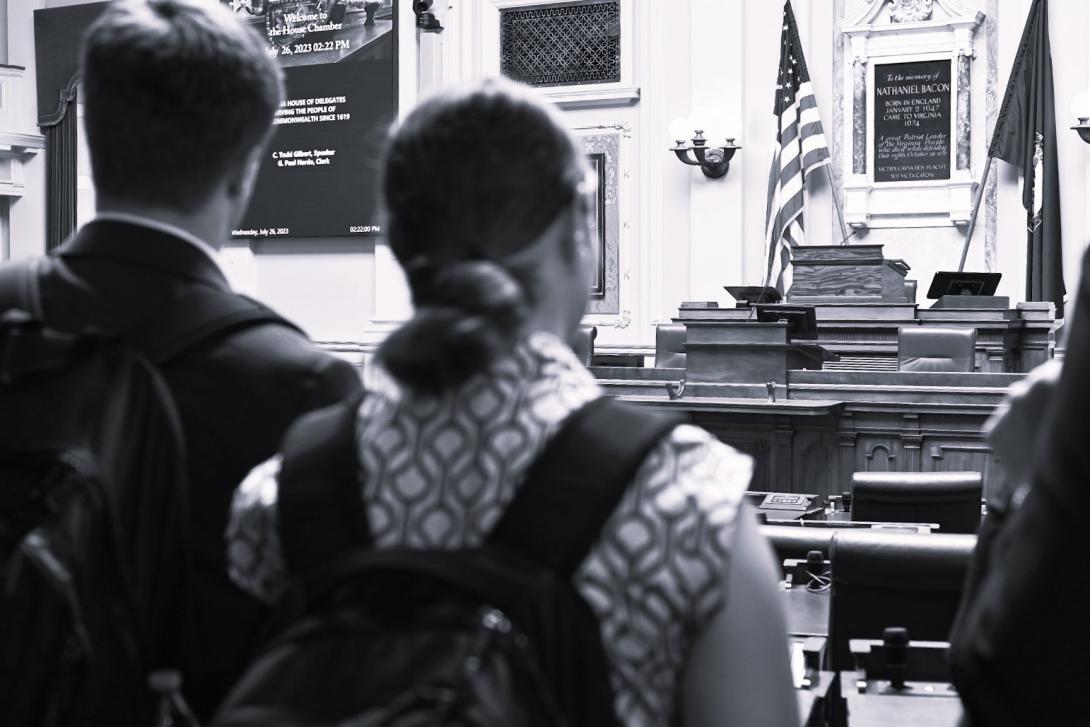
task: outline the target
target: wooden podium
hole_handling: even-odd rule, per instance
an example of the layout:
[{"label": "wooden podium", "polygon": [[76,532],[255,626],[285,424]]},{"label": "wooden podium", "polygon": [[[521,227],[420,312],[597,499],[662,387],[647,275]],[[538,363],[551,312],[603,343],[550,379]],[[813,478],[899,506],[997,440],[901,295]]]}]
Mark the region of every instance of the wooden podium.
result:
[{"label": "wooden podium", "polygon": [[905,289],[905,277],[910,267],[902,260],[890,260],[883,257],[883,244],[869,245],[814,245],[794,247],[792,251],[793,283],[786,297],[789,303],[911,303]]},{"label": "wooden podium", "polygon": [[799,343],[790,341],[787,323],[737,319],[733,320],[688,318],[683,321],[686,326],[686,396],[748,398],[768,398],[767,383],[774,382],[777,386],[777,397],[787,399],[787,371],[794,369],[820,369],[828,354],[822,347],[812,343]]}]

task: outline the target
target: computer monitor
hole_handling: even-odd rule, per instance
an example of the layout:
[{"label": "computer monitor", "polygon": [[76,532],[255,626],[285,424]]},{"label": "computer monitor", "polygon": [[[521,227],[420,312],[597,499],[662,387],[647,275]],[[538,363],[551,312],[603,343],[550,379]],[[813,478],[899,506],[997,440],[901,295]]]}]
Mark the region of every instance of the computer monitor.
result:
[{"label": "computer monitor", "polygon": [[773,322],[782,321],[788,324],[788,334],[790,339],[817,339],[817,331],[815,311],[813,306],[790,305],[757,305],[757,320],[763,322]]},{"label": "computer monitor", "polygon": [[1001,273],[962,272],[940,271],[935,274],[927,294],[928,299],[939,299],[944,296],[955,295],[990,296],[994,295],[1001,277]]},{"label": "computer monitor", "polygon": [[724,286],[725,290],[737,301],[737,307],[743,308],[752,305],[767,303],[772,304],[780,302],[782,297],[779,291],[775,288],[767,286]]}]

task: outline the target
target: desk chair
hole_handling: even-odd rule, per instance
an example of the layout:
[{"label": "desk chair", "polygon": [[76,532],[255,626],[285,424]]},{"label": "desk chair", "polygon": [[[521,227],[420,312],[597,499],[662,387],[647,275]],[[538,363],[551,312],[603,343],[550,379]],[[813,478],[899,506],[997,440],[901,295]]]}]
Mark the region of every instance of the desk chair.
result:
[{"label": "desk chair", "polygon": [[573,334],[569,341],[569,345],[579,360],[587,367],[591,366],[594,353],[594,343],[597,333],[596,327],[592,326],[579,326]]},{"label": "desk chair", "polygon": [[820,551],[827,560],[830,556],[832,543],[838,531],[832,528],[816,528],[773,525],[762,525],[759,530],[767,538],[775,553],[778,563],[782,566],[784,560],[791,559],[805,560],[810,551]]},{"label": "desk chair", "polygon": [[655,368],[686,368],[686,326],[677,324],[664,324],[656,326]]},{"label": "desk chair", "polygon": [[981,517],[982,475],[977,472],[854,472],[853,477],[852,506],[851,515],[853,520],[871,521],[937,523],[941,533],[977,533]]},{"label": "desk chair", "polygon": [[832,669],[838,671],[854,668],[849,639],[881,639],[885,628],[894,626],[907,628],[911,640],[947,640],[960,602],[963,586],[976,541],[975,536],[948,534],[893,534],[869,531],[839,531],[832,545],[832,577],[829,628]]},{"label": "desk chair", "polygon": [[898,365],[900,371],[915,372],[972,372],[975,368],[976,329],[950,328],[927,326],[915,326],[898,328]]}]

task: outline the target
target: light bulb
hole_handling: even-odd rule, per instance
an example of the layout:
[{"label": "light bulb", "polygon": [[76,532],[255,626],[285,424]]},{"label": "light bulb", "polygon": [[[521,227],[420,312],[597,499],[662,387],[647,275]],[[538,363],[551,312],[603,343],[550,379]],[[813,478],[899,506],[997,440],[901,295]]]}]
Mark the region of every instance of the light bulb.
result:
[{"label": "light bulb", "polygon": [[680,117],[673,120],[669,126],[669,133],[671,142],[679,142],[683,144],[687,144],[693,135],[693,128],[688,118]]},{"label": "light bulb", "polygon": [[729,123],[726,114],[721,112],[710,112],[705,115],[704,122],[704,127],[705,135],[711,145],[720,145],[724,143],[728,133]]},{"label": "light bulb", "polygon": [[705,137],[708,137],[709,126],[713,121],[713,113],[705,107],[698,107],[693,109],[689,116],[690,128],[694,130],[702,131]]},{"label": "light bulb", "polygon": [[1071,102],[1070,111],[1079,121],[1079,123],[1086,123],[1090,116],[1090,94],[1086,91],[1082,91],[1075,95]]}]

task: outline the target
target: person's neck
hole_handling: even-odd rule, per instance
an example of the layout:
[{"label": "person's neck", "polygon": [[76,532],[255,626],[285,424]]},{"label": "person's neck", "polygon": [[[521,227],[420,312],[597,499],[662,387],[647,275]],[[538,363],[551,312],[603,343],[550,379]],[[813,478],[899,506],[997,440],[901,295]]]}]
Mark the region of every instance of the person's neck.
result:
[{"label": "person's neck", "polygon": [[213,211],[199,208],[191,212],[185,212],[166,208],[132,204],[110,200],[102,200],[95,206],[98,214],[124,214],[148,219],[183,230],[215,249],[220,249],[224,243],[224,234],[217,215]]}]

